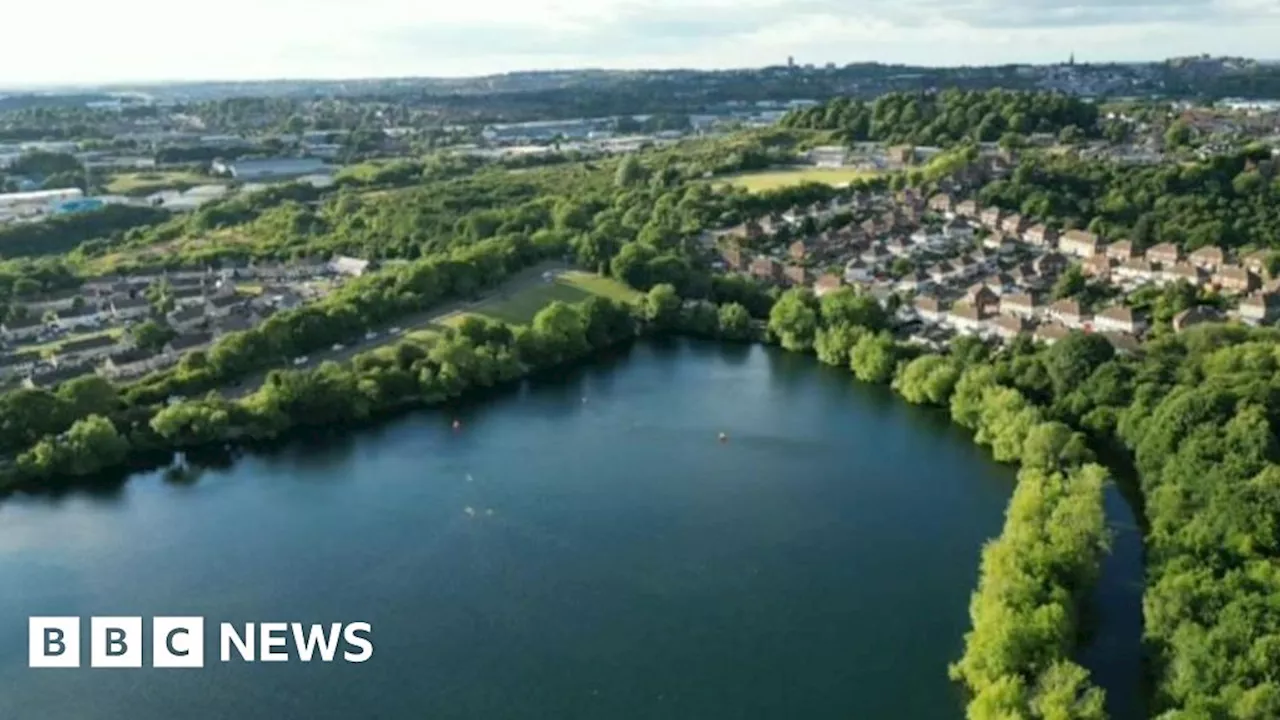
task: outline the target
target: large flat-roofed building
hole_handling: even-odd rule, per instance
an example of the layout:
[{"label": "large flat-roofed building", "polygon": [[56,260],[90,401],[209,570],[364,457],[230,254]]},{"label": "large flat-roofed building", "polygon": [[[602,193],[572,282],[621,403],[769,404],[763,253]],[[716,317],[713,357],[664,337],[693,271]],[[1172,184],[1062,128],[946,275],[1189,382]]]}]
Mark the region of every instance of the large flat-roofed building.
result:
[{"label": "large flat-roofed building", "polygon": [[229,161],[216,161],[212,167],[214,172],[230,176],[241,181],[279,179],[319,174],[327,171],[330,166],[321,158],[272,158]]},{"label": "large flat-roofed building", "polygon": [[0,207],[48,207],[63,202],[84,198],[84,191],[78,188],[62,188],[64,189],[44,190],[0,194]]}]

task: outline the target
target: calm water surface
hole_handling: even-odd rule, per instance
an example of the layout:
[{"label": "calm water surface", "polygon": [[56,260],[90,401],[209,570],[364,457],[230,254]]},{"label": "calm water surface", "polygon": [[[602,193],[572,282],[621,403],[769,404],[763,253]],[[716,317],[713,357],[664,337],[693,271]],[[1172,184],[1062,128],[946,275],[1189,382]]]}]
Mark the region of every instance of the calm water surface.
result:
[{"label": "calm water surface", "polygon": [[[463,427],[455,433],[448,413],[422,413],[340,438],[312,438],[268,455],[247,456],[190,484],[167,483],[159,473],[139,476],[111,490],[52,498],[14,497],[0,505],[0,719],[392,718],[468,719],[959,718],[962,699],[946,678],[946,664],[959,655],[982,542],[997,533],[1014,478],[939,414],[920,410],[805,358],[762,349],[683,344],[638,346],[620,359],[494,397],[462,411]],[[202,615],[213,621],[368,621],[373,625],[374,657],[363,665],[208,663],[204,670],[27,670],[26,616],[61,615]]]}]

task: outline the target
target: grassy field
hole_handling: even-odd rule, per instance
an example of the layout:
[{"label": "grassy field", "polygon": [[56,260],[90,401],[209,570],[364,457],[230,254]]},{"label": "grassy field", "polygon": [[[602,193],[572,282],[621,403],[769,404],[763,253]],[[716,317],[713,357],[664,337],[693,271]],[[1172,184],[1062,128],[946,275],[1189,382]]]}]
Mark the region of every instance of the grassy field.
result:
[{"label": "grassy field", "polygon": [[873,176],[876,172],[854,168],[796,168],[742,174],[726,178],[726,182],[743,187],[752,193],[767,191],[796,185],[807,182],[822,183],[833,185],[843,185],[855,180]]},{"label": "grassy field", "polygon": [[145,171],[120,174],[112,177],[107,186],[107,192],[111,194],[135,196],[148,194],[168,189],[183,189],[199,185],[216,183],[216,179],[188,171]]},{"label": "grassy field", "polygon": [[440,320],[441,324],[454,326],[469,314],[494,319],[514,324],[528,324],[540,309],[557,300],[572,303],[579,302],[594,295],[606,297],[626,302],[635,302],[642,294],[612,279],[581,271],[566,271],[559,274],[551,281],[538,280],[510,293],[485,300],[474,306],[454,313]]}]

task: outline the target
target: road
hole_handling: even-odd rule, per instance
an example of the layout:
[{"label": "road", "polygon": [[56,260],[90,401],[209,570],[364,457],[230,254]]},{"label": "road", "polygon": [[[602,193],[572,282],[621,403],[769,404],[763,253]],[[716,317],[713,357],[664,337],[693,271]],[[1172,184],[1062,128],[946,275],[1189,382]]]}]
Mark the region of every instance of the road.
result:
[{"label": "road", "polygon": [[[329,349],[309,354],[307,363],[293,367],[313,367],[326,361],[345,362],[358,354],[369,351],[381,346],[395,343],[407,333],[428,328],[448,316],[465,311],[498,296],[515,293],[530,285],[542,282],[542,273],[570,269],[567,265],[557,262],[546,262],[515,274],[501,285],[486,293],[475,300],[454,302],[416,314],[406,316],[372,330],[378,334],[374,340],[366,341],[363,336],[346,343],[344,349],[336,351]],[[223,386],[219,392],[231,399],[238,399],[255,391],[261,386],[271,369],[255,373]],[[391,328],[399,328],[402,332],[393,335],[388,333]]]}]

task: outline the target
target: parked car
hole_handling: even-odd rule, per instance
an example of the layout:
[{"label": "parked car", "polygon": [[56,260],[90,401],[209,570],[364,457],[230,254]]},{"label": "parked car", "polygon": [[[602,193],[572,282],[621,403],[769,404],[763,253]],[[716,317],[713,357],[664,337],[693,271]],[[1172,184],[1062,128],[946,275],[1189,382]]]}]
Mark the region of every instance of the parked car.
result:
[{"label": "parked car", "polygon": [[344,350],[345,346],[339,343],[335,343],[332,347],[332,351],[336,352]]},{"label": "parked car", "polygon": [[365,334],[364,338],[366,341],[370,341],[374,340],[378,337],[378,333],[371,331]]},{"label": "parked car", "polygon": [[392,327],[388,332],[388,334],[393,335],[399,335],[403,330],[399,327]]},{"label": "parked car", "polygon": [[306,356],[301,356],[293,360],[293,364],[296,366],[301,366],[306,364],[310,359]]}]

